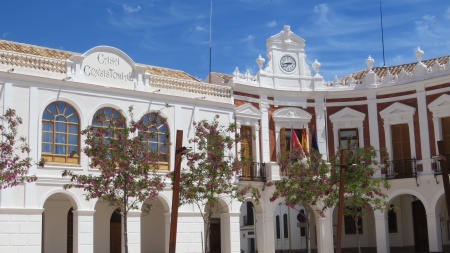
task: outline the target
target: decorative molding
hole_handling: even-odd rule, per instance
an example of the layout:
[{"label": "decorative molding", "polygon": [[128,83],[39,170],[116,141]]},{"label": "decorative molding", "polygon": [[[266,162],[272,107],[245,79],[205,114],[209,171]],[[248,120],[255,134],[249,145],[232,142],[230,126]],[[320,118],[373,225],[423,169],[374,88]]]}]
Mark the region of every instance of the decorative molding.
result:
[{"label": "decorative molding", "polygon": [[275,121],[275,126],[281,128],[285,127],[289,127],[289,128],[293,126],[299,128],[304,128],[311,121],[312,115],[307,112],[304,110],[297,108],[291,107],[287,107],[285,108],[279,109],[274,112],[272,116],[274,121]]},{"label": "decorative molding", "polygon": [[387,122],[392,125],[393,124],[407,123],[413,120],[413,116],[416,110],[416,108],[397,102],[388,107],[381,111],[380,110],[380,115],[386,123]]}]

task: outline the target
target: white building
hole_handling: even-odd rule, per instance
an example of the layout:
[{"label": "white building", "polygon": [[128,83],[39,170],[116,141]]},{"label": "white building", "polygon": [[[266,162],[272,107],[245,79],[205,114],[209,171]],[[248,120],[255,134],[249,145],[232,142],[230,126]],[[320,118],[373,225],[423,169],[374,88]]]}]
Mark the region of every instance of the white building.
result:
[{"label": "white building", "polygon": [[[241,74],[237,68],[232,75],[211,73],[212,84],[207,84],[181,71],[137,64],[124,53],[115,48],[100,46],[81,54],[0,40],[0,109],[14,108],[25,122],[20,127],[20,135],[26,137],[32,150],[31,157],[36,161],[43,157],[49,161],[44,168],[34,166],[30,172],[38,176],[37,182],[24,184],[17,187],[0,191],[0,252],[121,252],[120,225],[111,208],[101,201],[86,201],[82,191],[61,189],[68,180],[61,177],[61,171],[67,169],[87,173],[96,173],[89,167],[86,155],[68,157],[69,150],[80,150],[84,142],[78,131],[90,125],[96,112],[105,108],[124,114],[132,104],[137,119],[162,108],[162,114],[167,120],[167,129],[172,133],[179,129],[184,131],[184,143],[193,136],[192,122],[218,115],[222,124],[236,121],[241,132],[248,131],[256,137],[251,143],[243,143],[254,159],[254,166],[242,172],[240,184],[250,183],[261,188],[262,198],[258,204],[250,199],[244,203],[222,201],[221,213],[215,215],[210,239],[212,252],[269,252],[306,249],[306,234],[311,235],[310,247],[324,253],[333,252],[333,236],[336,232],[337,210],[328,210],[324,217],[311,212],[309,232],[303,221],[298,221],[297,216],[306,207],[286,208],[280,200],[269,202],[273,189],[263,186],[265,181],[279,180],[282,175],[276,161],[277,155],[285,151],[291,126],[295,129],[306,129],[309,143],[313,127],[317,131],[319,150],[326,158],[334,153],[342,135],[350,135],[361,144],[388,149],[394,162],[390,170],[377,172],[376,177],[388,177],[392,186],[388,191],[389,203],[400,208],[397,213],[381,212],[371,213],[362,219],[360,227],[362,247],[376,248],[379,253],[389,252],[398,247],[420,250],[441,251],[449,242],[450,234],[442,181],[433,158],[438,154],[436,141],[443,139],[446,144],[446,152],[450,154],[450,63],[448,56],[422,61],[423,50],[416,50],[417,62],[389,67],[373,67],[373,58],[365,59],[368,68],[327,83],[319,73],[320,63],[314,60],[312,71],[306,62],[305,41],[291,32],[289,26],[268,39],[266,57],[257,57],[259,72]],[[129,252],[168,252],[171,198],[170,184],[152,204],[156,207],[148,214],[138,211],[131,213],[129,219]],[[204,232],[203,220],[195,206],[183,206],[179,209],[177,252],[201,252]],[[357,246],[356,229],[350,219],[344,226],[343,246],[350,249]],[[173,170],[174,150],[172,145],[161,172]],[[65,133],[48,126],[65,123]],[[58,134],[66,134],[64,141],[56,139]],[[175,144],[175,136],[171,133],[170,141]],[[167,103],[174,107],[164,108]]]}]

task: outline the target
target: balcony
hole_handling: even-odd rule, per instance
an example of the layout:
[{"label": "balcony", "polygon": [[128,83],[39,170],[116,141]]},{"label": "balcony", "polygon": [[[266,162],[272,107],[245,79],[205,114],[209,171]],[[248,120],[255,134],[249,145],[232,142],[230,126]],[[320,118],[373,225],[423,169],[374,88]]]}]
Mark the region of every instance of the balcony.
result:
[{"label": "balcony", "polygon": [[[433,157],[432,168],[435,176],[437,175],[441,175],[442,173],[442,169],[440,161],[438,160],[438,156],[434,156],[436,157]],[[448,169],[450,172],[450,154],[446,154],[445,156],[447,161]]]},{"label": "balcony", "polygon": [[389,179],[411,178],[417,178],[417,169],[416,158],[411,159],[395,160],[390,162],[392,163],[390,165],[387,169],[386,178]]},{"label": "balcony", "polygon": [[262,163],[254,162],[249,166],[243,168],[242,173],[239,177],[239,181],[257,181],[264,182],[266,181],[265,164],[266,163]]}]

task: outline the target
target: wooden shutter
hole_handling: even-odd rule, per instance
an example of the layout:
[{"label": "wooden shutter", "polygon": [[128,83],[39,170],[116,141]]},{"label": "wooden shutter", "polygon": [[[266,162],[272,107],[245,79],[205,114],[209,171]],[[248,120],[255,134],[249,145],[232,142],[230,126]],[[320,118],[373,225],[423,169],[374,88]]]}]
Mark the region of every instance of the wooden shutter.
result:
[{"label": "wooden shutter", "polygon": [[392,148],[393,156],[394,160],[398,160],[411,159],[410,139],[409,138],[409,129],[408,124],[399,124],[397,125],[392,125],[391,127],[392,139]]},{"label": "wooden shutter", "polygon": [[249,126],[242,126],[240,130],[242,135],[242,136],[247,137],[242,140],[241,145],[241,151],[242,159],[245,161],[242,172],[242,177],[246,178],[250,178],[251,169],[251,165],[252,164],[248,163],[252,161],[252,134],[251,127]]},{"label": "wooden shutter", "polygon": [[280,133],[280,144],[281,158],[284,159],[285,159],[287,154],[286,141],[286,130],[285,128],[281,128]]},{"label": "wooden shutter", "polygon": [[443,138],[444,144],[444,150],[445,154],[450,154],[450,117],[446,117],[441,119],[442,131]]}]

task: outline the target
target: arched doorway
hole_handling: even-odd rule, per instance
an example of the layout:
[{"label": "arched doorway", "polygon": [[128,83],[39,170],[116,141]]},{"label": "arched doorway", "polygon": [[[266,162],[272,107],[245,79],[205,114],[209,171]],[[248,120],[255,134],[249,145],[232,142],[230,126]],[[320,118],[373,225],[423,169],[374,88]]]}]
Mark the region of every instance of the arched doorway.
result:
[{"label": "arched doorway", "polygon": [[[161,199],[157,199],[153,200],[148,200],[144,203],[142,212],[141,217],[141,253],[159,253],[166,252],[167,244],[167,232],[170,228],[166,226],[170,226],[170,220],[167,214],[169,213],[168,204]],[[151,205],[151,209],[148,213],[144,211],[146,205]]]},{"label": "arched doorway", "polygon": [[76,210],[75,202],[68,195],[61,193],[55,193],[46,199],[43,206],[44,208],[42,223],[42,251],[48,253],[59,253],[63,252],[72,253],[74,244],[74,233],[73,235],[74,227],[78,224],[74,224],[73,214],[73,210]]},{"label": "arched doorway", "polygon": [[413,252],[423,252],[428,251],[429,247],[428,236],[428,228],[427,223],[426,210],[421,200],[415,196],[410,194],[402,194],[395,197],[390,200],[387,209],[388,229],[390,246],[391,250],[400,248]]},{"label": "arched doorway", "polygon": [[275,252],[299,252],[308,251],[308,249],[317,249],[315,230],[315,216],[313,211],[309,208],[305,206],[297,205],[293,207],[287,207],[284,203],[280,203],[275,207],[274,216],[274,220]]},{"label": "arched doorway", "polygon": [[256,252],[257,248],[256,239],[256,211],[255,207],[251,201],[244,201],[240,208],[240,246],[241,252],[252,253]]},{"label": "arched doorway", "polygon": [[[114,247],[122,243],[122,238],[121,227],[118,226],[122,224],[120,214],[116,213],[114,210],[107,202],[99,200],[95,205],[94,222],[94,253],[109,253],[113,252],[111,246],[111,238],[116,235],[117,241],[115,242]],[[116,234],[120,233],[120,237]],[[115,230],[114,232],[111,230]]]},{"label": "arched doorway", "polygon": [[[374,213],[372,208],[367,208],[369,209],[365,210],[366,214],[365,216],[356,218],[350,215],[344,215],[343,219],[342,232],[342,242],[341,240],[342,249],[347,249],[356,250],[359,246],[364,253],[364,249],[371,251],[376,251],[376,239],[375,222]],[[338,229],[338,209],[336,205],[333,210],[333,235],[334,245],[336,246],[337,235]],[[352,208],[348,207],[344,206],[344,208]]]}]

